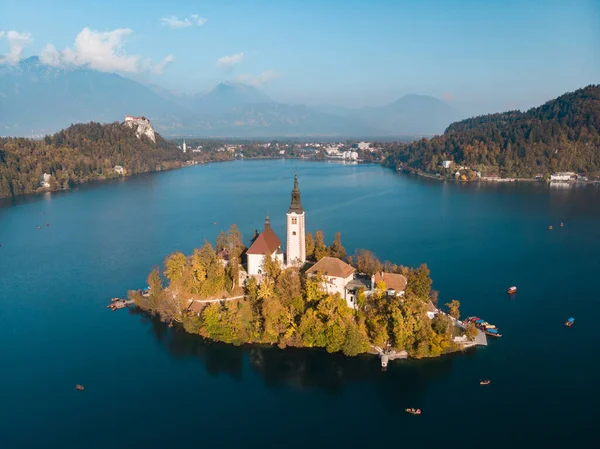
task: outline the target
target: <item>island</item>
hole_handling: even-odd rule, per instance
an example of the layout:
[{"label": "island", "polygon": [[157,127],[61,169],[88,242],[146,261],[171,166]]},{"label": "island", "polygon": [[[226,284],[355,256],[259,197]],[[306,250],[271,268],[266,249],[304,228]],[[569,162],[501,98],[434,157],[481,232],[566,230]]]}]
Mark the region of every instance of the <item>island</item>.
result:
[{"label": "island", "polygon": [[302,205],[298,178],[295,174],[290,206],[286,214],[287,230],[285,253],[267,215],[262,232],[255,231],[249,247],[245,247],[241,233],[235,224],[218,236],[214,245],[208,242],[188,256],[178,251],[166,257],[162,273],[157,267],[147,277],[148,290],[131,290],[127,299],[144,311],[160,317],[162,321],[182,326],[185,331],[208,339],[237,345],[248,344],[265,344],[289,347],[325,348],[329,352],[341,352],[349,357],[364,353],[420,358],[437,356],[477,344],[475,340],[481,332],[473,324],[460,321],[460,301],[454,300],[445,305],[449,311],[445,312],[437,308],[437,293],[431,289],[432,281],[428,267],[410,268],[388,262],[382,263],[369,250],[359,250],[352,256],[347,255],[338,232],[330,245],[326,244],[323,232],[317,231],[314,236],[306,231],[306,213]]}]

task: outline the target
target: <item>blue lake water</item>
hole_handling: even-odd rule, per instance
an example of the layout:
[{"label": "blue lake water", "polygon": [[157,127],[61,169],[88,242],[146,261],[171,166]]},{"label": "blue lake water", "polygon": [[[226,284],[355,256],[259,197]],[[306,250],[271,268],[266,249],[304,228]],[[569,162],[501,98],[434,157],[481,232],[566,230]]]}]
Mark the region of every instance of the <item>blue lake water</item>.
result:
[{"label": "blue lake water", "polygon": [[[0,448],[21,448],[330,447],[564,447],[594,446],[600,386],[596,381],[599,365],[600,187],[553,188],[546,185],[464,185],[434,182],[400,175],[376,165],[345,165],[277,160],[213,164],[78,188],[74,191],[0,202]],[[350,359],[317,351],[231,346],[206,342],[166,327],[132,311],[109,312],[105,307],[111,297],[125,295],[127,289],[144,287],[147,273],[175,249],[188,253],[236,222],[247,240],[268,213],[274,229],[282,240],[293,175],[297,166],[308,230],[323,229],[329,242],[338,230],[348,251],[368,247],[382,259],[405,265],[428,264],[442,303],[459,299],[463,315],[478,315],[497,325],[504,336],[487,347],[434,360],[392,362],[387,372],[381,372],[378,360],[369,356]],[[420,407],[424,414],[418,418],[404,413],[405,407]],[[568,316],[577,318],[573,329],[562,326]],[[517,296],[508,298],[506,288],[517,284]],[[482,377],[493,380],[486,388],[477,383]],[[72,391],[77,382],[86,386],[85,392]]]}]

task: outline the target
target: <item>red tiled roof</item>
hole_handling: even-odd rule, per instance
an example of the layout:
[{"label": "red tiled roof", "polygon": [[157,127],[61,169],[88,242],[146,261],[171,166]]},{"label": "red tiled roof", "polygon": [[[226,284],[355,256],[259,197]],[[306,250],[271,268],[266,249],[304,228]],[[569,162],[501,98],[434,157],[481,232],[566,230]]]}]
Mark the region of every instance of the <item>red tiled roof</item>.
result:
[{"label": "red tiled roof", "polygon": [[384,281],[388,289],[392,289],[398,291],[402,291],[406,288],[407,282],[406,277],[400,274],[382,272],[380,273],[376,273],[374,276],[375,283],[382,280]]},{"label": "red tiled roof", "polygon": [[277,250],[281,246],[281,242],[272,229],[268,228],[263,231],[257,238],[248,250],[247,253],[248,254],[262,255],[271,254]]},{"label": "red tiled roof", "polygon": [[356,271],[352,266],[342,261],[341,259],[332,257],[324,257],[309,269],[307,270],[306,274],[314,274],[319,273],[328,276],[345,278],[349,276]]}]

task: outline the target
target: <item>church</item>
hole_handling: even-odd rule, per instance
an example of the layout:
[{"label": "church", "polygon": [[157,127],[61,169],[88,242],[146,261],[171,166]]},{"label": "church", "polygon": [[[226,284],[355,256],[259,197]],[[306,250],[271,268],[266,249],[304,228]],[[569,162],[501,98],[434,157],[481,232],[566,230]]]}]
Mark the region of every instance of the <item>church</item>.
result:
[{"label": "church", "polygon": [[262,274],[265,257],[269,254],[272,259],[278,260],[282,267],[302,266],[306,261],[305,232],[305,212],[302,208],[297,176],[295,173],[294,178],[294,185],[291,194],[291,203],[287,213],[287,224],[286,249],[285,258],[281,246],[281,242],[271,227],[268,215],[265,220],[264,229],[255,240],[247,251],[247,273],[251,276],[256,276]]}]

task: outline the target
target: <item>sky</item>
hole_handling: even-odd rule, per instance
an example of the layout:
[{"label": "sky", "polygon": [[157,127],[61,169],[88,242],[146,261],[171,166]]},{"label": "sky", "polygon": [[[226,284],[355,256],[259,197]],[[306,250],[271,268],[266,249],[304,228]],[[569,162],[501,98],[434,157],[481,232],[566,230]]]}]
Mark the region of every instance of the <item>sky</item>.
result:
[{"label": "sky", "polygon": [[600,83],[600,0],[526,1],[455,1],[349,0],[157,1],[151,0],[53,1],[0,0],[0,64],[13,64],[21,58],[39,54],[44,62],[56,66],[87,66],[98,70],[117,72],[138,81],[186,93],[201,93],[226,80],[255,85],[276,101],[314,105],[325,104],[355,107],[387,104],[407,94],[433,95],[470,114],[529,108],[586,85]]}]

